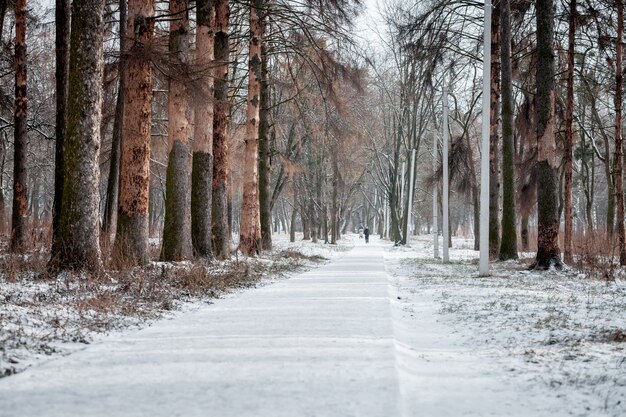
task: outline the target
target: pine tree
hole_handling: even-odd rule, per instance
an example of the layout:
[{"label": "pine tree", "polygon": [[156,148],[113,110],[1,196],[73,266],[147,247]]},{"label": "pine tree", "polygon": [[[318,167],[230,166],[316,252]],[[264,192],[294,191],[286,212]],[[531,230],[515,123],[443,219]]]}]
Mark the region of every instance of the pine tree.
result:
[{"label": "pine tree", "polygon": [[126,32],[132,36],[127,41],[128,52],[123,54],[123,107],[124,111],[121,126],[119,189],[118,209],[116,234],[113,252],[115,260],[138,264],[143,264],[149,261],[148,246],[148,236],[149,230],[148,221],[150,174],[150,154],[152,111],[152,68],[148,57],[154,29],[154,0],[128,0],[128,18],[126,24]]},{"label": "pine tree", "polygon": [[100,147],[100,135],[102,100],[103,53],[104,35],[104,0],[75,0],[72,2],[71,23],[67,131],[65,146],[63,195],[59,226],[59,244],[56,252],[52,254],[53,264],[60,269],[83,269],[97,272],[101,267],[101,259],[99,243],[99,209],[100,205],[99,188],[100,175],[98,162]]},{"label": "pine tree", "polygon": [[21,252],[27,247],[28,202],[26,161],[27,153],[27,83],[26,28],[26,0],[17,0],[15,6],[15,100],[14,123],[14,155],[12,219],[10,248],[12,252]]},{"label": "pine tree", "polygon": [[558,186],[555,131],[555,79],[554,63],[555,59],[553,46],[554,36],[554,13],[553,0],[537,0],[536,5],[537,32],[536,85],[537,155],[538,187],[537,195],[538,207],[538,237],[536,260],[534,265],[535,269],[547,269],[552,266],[561,267],[560,251],[558,243],[559,224],[558,201]]},{"label": "pine tree", "polygon": [[[190,128],[187,112],[189,106],[186,88],[183,77],[184,70],[170,75],[169,81],[168,110],[168,140],[169,152],[166,181],[165,215],[161,253],[161,259],[168,261],[189,259],[192,255],[190,199],[191,195],[190,172],[190,148],[189,144]],[[169,11],[170,16],[169,51],[174,61],[174,67],[183,68],[189,53],[189,35],[188,0],[170,0]]]}]

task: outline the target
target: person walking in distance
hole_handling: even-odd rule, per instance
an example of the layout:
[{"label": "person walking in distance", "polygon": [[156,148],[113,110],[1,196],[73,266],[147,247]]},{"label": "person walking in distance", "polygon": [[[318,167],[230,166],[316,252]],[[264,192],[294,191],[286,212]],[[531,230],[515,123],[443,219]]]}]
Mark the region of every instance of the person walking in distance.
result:
[{"label": "person walking in distance", "polygon": [[363,231],[365,239],[365,243],[368,243],[369,241],[369,228],[366,226]]}]

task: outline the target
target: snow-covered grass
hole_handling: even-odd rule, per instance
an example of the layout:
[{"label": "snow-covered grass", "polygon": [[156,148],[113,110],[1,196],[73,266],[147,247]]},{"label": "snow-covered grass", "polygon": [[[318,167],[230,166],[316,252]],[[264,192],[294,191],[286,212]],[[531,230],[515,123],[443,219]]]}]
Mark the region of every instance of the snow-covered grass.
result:
[{"label": "snow-covered grass", "polygon": [[[626,416],[626,282],[621,280],[603,281],[592,279],[574,270],[539,272],[529,271],[526,262],[502,262],[492,264],[492,276],[478,277],[477,264],[478,252],[474,252],[465,242],[455,241],[451,253],[451,263],[445,264],[433,258],[431,236],[417,237],[408,248],[389,248],[385,255],[388,270],[393,277],[397,293],[400,328],[415,329],[416,335],[404,334],[399,337],[417,349],[421,347],[419,333],[429,329],[421,329],[424,317],[431,313],[436,332],[454,335],[439,347],[445,350],[448,342],[465,355],[485,363],[485,373],[518,391],[518,410],[502,412],[498,415],[543,415]],[[480,411],[474,415],[491,415],[489,406],[476,404]],[[455,367],[452,360],[447,366]]]},{"label": "snow-covered grass", "polygon": [[108,272],[99,277],[90,277],[77,274],[64,273],[52,278],[44,273],[47,256],[39,253],[34,261],[32,255],[16,258],[6,255],[1,259],[4,263],[0,273],[0,377],[19,372],[33,364],[59,354],[67,354],[83,347],[101,335],[133,326],[143,327],[153,320],[175,311],[192,309],[197,305],[242,289],[266,284],[285,277],[290,273],[314,266],[326,260],[340,256],[351,247],[354,238],[346,237],[336,246],[302,240],[302,235],[293,243],[288,243],[288,235],[274,235],[274,250],[255,258],[235,256],[229,261],[216,261],[210,264],[185,262],[175,263],[153,262],[148,267]]}]

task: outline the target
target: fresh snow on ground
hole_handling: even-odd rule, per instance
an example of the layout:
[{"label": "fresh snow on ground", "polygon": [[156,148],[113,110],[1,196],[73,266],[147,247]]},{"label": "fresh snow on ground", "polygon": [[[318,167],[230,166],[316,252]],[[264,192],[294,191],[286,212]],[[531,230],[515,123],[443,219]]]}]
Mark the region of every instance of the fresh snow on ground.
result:
[{"label": "fresh snow on ground", "polygon": [[492,277],[480,278],[477,273],[477,252],[470,249],[471,241],[455,240],[449,265],[433,259],[431,236],[415,237],[409,247],[396,247],[373,236],[369,245],[354,235],[348,235],[335,246],[301,241],[289,243],[285,235],[275,236],[275,251],[298,251],[331,259],[327,264],[284,280],[270,276],[254,289],[236,292],[211,302],[196,302],[142,330],[130,329],[99,338],[74,354],[37,365],[21,373],[0,380],[0,416],[174,416],[360,416],[551,416],[625,416],[626,412],[626,285],[625,281],[594,281],[572,271],[529,272],[523,262],[494,263]]},{"label": "fresh snow on ground", "polygon": [[571,271],[530,272],[524,264],[515,262],[493,263],[491,277],[478,278],[477,264],[478,252],[470,250],[464,242],[455,240],[451,253],[451,264],[445,264],[433,258],[432,236],[421,236],[411,242],[411,247],[386,247],[385,260],[391,277],[394,299],[393,308],[401,376],[405,379],[405,402],[425,416],[626,416],[626,345],[623,333],[626,329],[626,283],[622,281],[593,281]]}]

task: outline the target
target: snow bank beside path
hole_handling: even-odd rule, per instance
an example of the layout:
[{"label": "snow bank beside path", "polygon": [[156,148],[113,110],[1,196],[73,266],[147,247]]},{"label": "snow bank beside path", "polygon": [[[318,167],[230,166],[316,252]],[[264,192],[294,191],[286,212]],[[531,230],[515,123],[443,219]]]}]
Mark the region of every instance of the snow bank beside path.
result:
[{"label": "snow bank beside path", "polygon": [[591,280],[573,272],[532,272],[517,262],[494,263],[492,277],[478,278],[476,261],[478,252],[467,249],[451,249],[452,263],[445,265],[433,259],[431,236],[423,236],[413,240],[411,248],[387,248],[385,262],[393,283],[395,331],[398,342],[398,361],[402,377],[406,408],[415,410],[405,415],[459,416],[626,416],[626,282],[605,282]]}]

